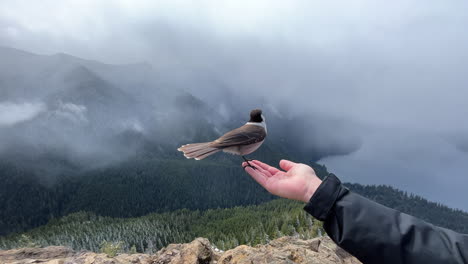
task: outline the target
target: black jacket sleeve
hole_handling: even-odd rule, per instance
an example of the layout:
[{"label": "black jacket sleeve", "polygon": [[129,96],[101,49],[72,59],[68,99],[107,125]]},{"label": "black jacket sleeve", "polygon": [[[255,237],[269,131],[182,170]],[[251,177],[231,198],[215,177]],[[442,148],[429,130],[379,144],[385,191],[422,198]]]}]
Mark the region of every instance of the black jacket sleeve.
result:
[{"label": "black jacket sleeve", "polygon": [[468,263],[468,235],[460,234],[450,230],[438,227],[411,216],[389,208],[369,200],[357,194],[351,192],[345,187],[341,183],[335,175],[330,174],[322,183],[306,205],[304,209],[314,217],[324,222],[324,228],[328,235],[341,247],[366,264],[377,263],[381,264],[388,263],[396,264],[403,263],[421,263],[425,264],[440,263]]}]

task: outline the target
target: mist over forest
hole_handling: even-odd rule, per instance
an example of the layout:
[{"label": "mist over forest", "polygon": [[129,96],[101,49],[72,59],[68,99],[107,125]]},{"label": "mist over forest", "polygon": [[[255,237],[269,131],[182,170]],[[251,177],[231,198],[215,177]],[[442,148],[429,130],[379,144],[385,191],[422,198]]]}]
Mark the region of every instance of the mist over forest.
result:
[{"label": "mist over forest", "polygon": [[[180,144],[196,141],[206,141],[220,135],[232,127],[239,126],[248,120],[249,103],[244,100],[232,101],[230,96],[214,105],[204,101],[162,77],[158,77],[157,73],[149,64],[111,65],[81,59],[63,54],[57,54],[48,56],[33,54],[9,48],[0,48],[2,57],[8,59],[1,62],[0,76],[5,88],[1,91],[8,100],[1,102],[2,114],[1,144],[0,153],[12,159],[16,157],[29,158],[52,154],[62,158],[75,165],[87,168],[125,160],[130,156],[135,155],[149,143],[161,146],[160,151],[173,153]],[[309,154],[311,160],[317,160],[328,155],[345,154],[357,149],[360,143],[358,138],[352,134],[345,136],[337,134],[334,138],[327,129],[330,125],[346,125],[345,121],[339,120],[314,118],[314,122],[288,114],[287,108],[280,112],[271,105],[250,102],[251,106],[263,107],[272,128],[271,137],[289,141],[294,148]],[[306,136],[301,132],[304,128],[310,131]],[[313,127],[319,122],[330,124]]]}]

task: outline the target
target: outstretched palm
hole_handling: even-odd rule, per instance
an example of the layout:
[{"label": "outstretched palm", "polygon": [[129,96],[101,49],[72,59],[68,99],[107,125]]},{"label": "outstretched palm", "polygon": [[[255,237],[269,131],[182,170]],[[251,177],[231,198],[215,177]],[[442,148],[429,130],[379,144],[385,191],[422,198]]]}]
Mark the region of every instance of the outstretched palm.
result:
[{"label": "outstretched palm", "polygon": [[[311,167],[304,164],[296,163],[286,160],[281,160],[279,165],[285,172],[262,162],[255,160],[250,163],[257,168],[253,169],[250,167],[245,167],[246,172],[250,174],[256,181],[272,194],[286,198],[307,202],[311,197],[322,181],[316,176],[314,171]],[[243,166],[247,165],[244,161]]]}]

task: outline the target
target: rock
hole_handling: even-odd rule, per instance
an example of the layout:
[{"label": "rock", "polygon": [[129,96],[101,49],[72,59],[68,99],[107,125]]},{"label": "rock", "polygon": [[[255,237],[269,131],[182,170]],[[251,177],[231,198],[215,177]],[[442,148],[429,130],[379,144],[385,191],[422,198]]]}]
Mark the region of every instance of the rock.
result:
[{"label": "rock", "polygon": [[272,241],[266,245],[259,245],[255,247],[241,246],[225,252],[217,263],[224,264],[232,264],[269,263],[273,264],[278,263],[299,263],[322,264],[336,263],[353,264],[361,263],[358,260],[336,245],[330,238],[326,237],[319,238],[308,240],[303,240],[292,237],[283,237]]},{"label": "rock", "polygon": [[100,254],[92,252],[77,252],[65,247],[24,248],[0,251],[0,264],[27,264],[32,263],[55,264],[150,264],[180,264],[184,263],[195,264],[217,264],[286,263],[299,263],[322,264],[336,263],[351,264],[359,264],[359,261],[344,250],[338,247],[330,238],[326,237],[304,240],[293,237],[283,237],[266,244],[253,247],[242,245],[225,252],[220,252],[213,249],[207,238],[198,238],[187,244],[171,244],[153,255],[141,254],[120,254],[114,257],[109,257],[105,254]]},{"label": "rock", "polygon": [[190,243],[186,244],[171,244],[165,248],[159,251],[156,255],[152,257],[149,263],[154,264],[177,264],[188,263],[207,264],[214,263],[220,257],[218,253],[213,250],[210,243],[208,239],[204,238],[198,238]]},{"label": "rock", "polygon": [[125,254],[119,255],[114,258],[110,258],[105,254],[99,254],[92,252],[76,252],[69,248],[58,246],[51,246],[43,248],[24,248],[2,251],[0,251],[0,264],[27,264],[31,263],[56,264],[76,264],[104,264],[137,263],[146,264],[149,256],[144,254],[135,254],[129,255]]},{"label": "rock", "polygon": [[60,246],[52,246],[44,248],[22,248],[3,251],[0,251],[0,263],[32,263],[27,261],[31,260],[44,261],[52,259],[58,259],[68,257],[73,257],[75,254],[75,252],[69,248]]}]

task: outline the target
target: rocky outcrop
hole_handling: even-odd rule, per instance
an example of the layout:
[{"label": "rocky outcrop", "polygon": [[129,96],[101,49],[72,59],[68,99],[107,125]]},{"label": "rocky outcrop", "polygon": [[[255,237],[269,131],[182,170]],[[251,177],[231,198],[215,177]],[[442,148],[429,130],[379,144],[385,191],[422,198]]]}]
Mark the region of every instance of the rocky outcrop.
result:
[{"label": "rocky outcrop", "polygon": [[255,247],[251,247],[243,245],[231,250],[225,252],[217,262],[221,264],[237,264],[264,263],[275,264],[292,263],[329,264],[333,263],[354,264],[360,263],[358,260],[342,249],[337,246],[330,238],[326,237],[318,238],[310,240],[303,240],[291,237],[283,237],[272,241],[266,245],[259,245]]},{"label": "rocky outcrop", "polygon": [[0,264],[27,264],[32,263],[55,264],[131,264],[180,264],[184,263],[211,264],[278,263],[296,263],[327,264],[332,263],[355,264],[361,263],[335,244],[328,237],[324,237],[308,240],[303,240],[292,237],[282,237],[267,244],[253,247],[242,245],[224,252],[214,249],[208,240],[204,238],[198,238],[190,243],[182,244],[171,244],[153,255],[141,254],[121,254],[111,258],[105,254],[90,252],[77,252],[65,247],[27,248],[0,251]]},{"label": "rocky outcrop", "polygon": [[68,248],[60,246],[49,246],[51,247],[39,248],[25,248],[2,251],[0,251],[0,264],[28,264],[32,263],[51,264],[106,264],[148,263],[149,256],[144,254],[134,254],[130,255],[126,254],[121,254],[113,258],[108,257],[106,254],[100,254],[92,252],[76,252]]},{"label": "rocky outcrop", "polygon": [[171,244],[158,252],[149,259],[148,264],[178,264],[189,263],[206,264],[215,263],[220,256],[212,247],[208,239],[204,238],[198,238],[190,243],[184,244]]}]

